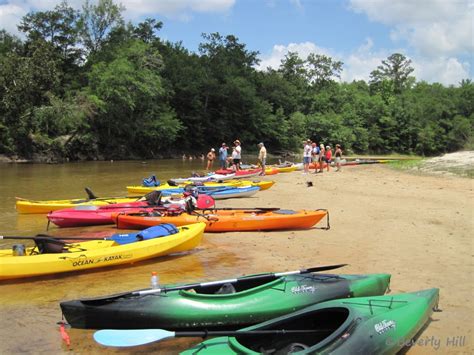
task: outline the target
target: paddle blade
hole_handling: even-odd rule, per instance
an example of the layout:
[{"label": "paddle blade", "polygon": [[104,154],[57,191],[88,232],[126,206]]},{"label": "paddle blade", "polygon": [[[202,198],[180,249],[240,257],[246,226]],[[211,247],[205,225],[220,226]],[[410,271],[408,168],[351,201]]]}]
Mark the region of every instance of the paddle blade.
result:
[{"label": "paddle blade", "polygon": [[331,270],[337,269],[349,265],[347,264],[337,264],[335,265],[322,266],[318,267],[310,268],[302,270],[302,272],[317,272]]},{"label": "paddle blade", "polygon": [[142,345],[163,340],[169,338],[175,338],[175,332],[173,332],[161,329],[145,329],[123,330],[114,330],[106,329],[95,332],[93,336],[95,341],[101,345],[115,347],[129,347]]}]

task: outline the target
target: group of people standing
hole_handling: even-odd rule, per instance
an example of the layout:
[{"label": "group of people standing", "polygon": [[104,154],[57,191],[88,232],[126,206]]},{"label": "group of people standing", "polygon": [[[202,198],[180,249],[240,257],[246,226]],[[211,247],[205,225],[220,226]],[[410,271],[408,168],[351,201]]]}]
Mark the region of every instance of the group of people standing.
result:
[{"label": "group of people standing", "polygon": [[[241,170],[242,150],[241,143],[238,139],[233,142],[233,144],[231,156],[228,156],[228,150],[229,148],[224,141],[219,149],[218,153],[219,163],[221,169],[226,169],[230,167],[236,171]],[[259,154],[258,158],[259,164],[262,169],[262,173],[259,175],[265,175],[265,170],[266,164],[267,152],[263,142],[258,144],[259,150]],[[207,169],[208,171],[212,170],[213,163],[216,158],[215,150],[213,147],[207,154]]]},{"label": "group of people standing", "polygon": [[[303,163],[304,169],[303,174],[309,173],[309,168],[311,161],[313,164],[315,169],[315,173],[324,173],[324,164],[328,172],[330,170],[330,166],[333,160],[333,153],[332,149],[329,145],[325,146],[322,143],[318,146],[317,142],[312,142],[309,138],[304,142],[303,155]],[[342,150],[340,145],[336,143],[336,148],[334,154],[335,157],[336,171],[341,171],[341,166]]]},{"label": "group of people standing", "polygon": [[[224,141],[219,149],[218,153],[219,163],[221,169],[226,169],[231,166],[235,171],[240,170],[241,158],[242,154],[242,150],[240,141],[238,139],[233,142],[232,152],[230,158],[228,155],[228,150],[229,148]],[[211,150],[207,154],[207,170],[212,170],[213,163],[216,158],[215,148],[211,148]]]}]

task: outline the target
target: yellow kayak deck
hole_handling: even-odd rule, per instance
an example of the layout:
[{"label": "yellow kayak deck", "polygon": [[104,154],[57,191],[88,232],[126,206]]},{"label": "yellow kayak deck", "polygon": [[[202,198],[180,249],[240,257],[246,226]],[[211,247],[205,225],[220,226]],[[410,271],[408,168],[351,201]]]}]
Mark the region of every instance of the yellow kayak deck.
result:
[{"label": "yellow kayak deck", "polygon": [[[274,185],[276,181],[261,181],[239,180],[228,180],[221,183],[213,182],[208,182],[204,183],[204,186],[213,186],[222,187],[231,186],[235,187],[252,186],[256,186],[260,187],[260,190],[264,190],[268,189]],[[179,188],[179,187],[184,188],[187,184],[180,184],[177,186],[173,186],[166,184],[155,187],[148,187],[136,185],[137,186],[126,186],[127,193],[131,195],[144,195],[152,191],[168,189]],[[189,184],[193,184],[190,181]]]},{"label": "yellow kayak deck", "polygon": [[40,201],[17,198],[16,205],[16,209],[18,213],[26,214],[45,213],[61,209],[70,208],[87,205],[100,206],[118,203],[127,203],[137,201],[137,197],[121,197],[115,198],[111,198],[84,199],[48,200]]},{"label": "yellow kayak deck", "polygon": [[65,244],[67,252],[59,253],[37,254],[37,247],[26,248],[25,256],[14,256],[12,250],[0,250],[0,280],[31,277],[59,273],[97,268],[130,263],[169,254],[190,250],[200,244],[206,224],[201,223],[178,227],[178,233],[162,237],[120,245],[111,240],[94,240],[78,243],[69,243]]}]

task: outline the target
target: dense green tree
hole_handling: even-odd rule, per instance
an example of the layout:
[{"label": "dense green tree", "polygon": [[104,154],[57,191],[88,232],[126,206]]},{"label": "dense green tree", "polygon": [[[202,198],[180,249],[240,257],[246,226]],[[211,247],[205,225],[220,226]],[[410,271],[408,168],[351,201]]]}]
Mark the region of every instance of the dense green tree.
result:
[{"label": "dense green tree", "polygon": [[126,154],[127,147],[131,147],[133,152],[147,156],[154,156],[176,138],[181,126],[175,117],[173,111],[168,105],[164,97],[165,92],[158,74],[161,68],[162,62],[160,54],[149,45],[137,40],[130,40],[115,52],[115,57],[109,62],[99,62],[93,65],[89,77],[89,85],[87,89],[92,101],[96,102],[99,114],[94,125],[98,132],[100,145],[100,150],[111,156],[120,156]]},{"label": "dense green tree", "polygon": [[385,153],[394,152],[430,155],[473,147],[474,104],[474,83],[466,78],[456,86],[447,87],[437,83],[416,82],[410,60],[399,53],[392,54],[371,72],[371,82],[338,83],[343,63],[325,55],[311,54],[303,60],[298,53],[288,52],[277,69],[258,70],[258,52],[252,51],[234,35],[204,34],[197,54],[188,50],[181,44],[164,41],[158,35],[164,23],[156,19],[149,18],[137,24],[124,23],[122,16],[123,7],[112,0],[100,0],[92,3],[86,0],[81,10],[74,10],[64,1],[49,11],[31,12],[23,18],[18,28],[26,34],[22,40],[0,29],[0,152],[28,157],[46,154],[46,160],[67,158],[76,159],[156,157],[185,152],[196,154],[224,142],[230,143],[237,138],[242,141],[246,153],[256,152],[256,143],[264,141],[270,152],[301,150],[302,139],[310,138],[324,144],[342,144],[344,151]]},{"label": "dense green tree", "polygon": [[317,88],[321,89],[333,80],[333,78],[339,78],[342,71],[343,62],[334,60],[330,57],[325,55],[310,53],[306,60],[308,81]]},{"label": "dense green tree", "polygon": [[411,60],[399,53],[394,53],[384,60],[382,60],[382,65],[378,66],[370,75],[371,80],[369,81],[375,90],[382,90],[386,84],[383,84],[387,81],[393,84],[393,91],[395,94],[399,94],[405,89],[410,87],[414,83],[414,78],[409,75],[415,70],[411,65]]},{"label": "dense green tree", "polygon": [[113,0],[99,0],[97,5],[91,4],[90,0],[85,0],[80,19],[80,33],[83,44],[89,53],[95,53],[99,50],[106,39],[108,34],[113,30],[124,25],[123,18],[121,14],[124,10],[123,6],[115,4]]},{"label": "dense green tree", "polygon": [[24,16],[18,28],[21,31],[25,33],[30,42],[34,42],[40,40],[51,43],[53,47],[57,49],[64,61],[71,65],[80,59],[82,52],[77,46],[78,38],[78,28],[79,12],[68,5],[66,1],[63,1],[50,11],[31,12]]},{"label": "dense green tree", "polygon": [[0,57],[3,57],[11,53],[15,53],[20,54],[23,50],[23,44],[19,38],[10,34],[6,31],[4,30],[0,30]]},{"label": "dense green tree", "polygon": [[14,142],[13,147],[9,144],[8,149],[13,149],[23,156],[29,157],[33,152],[31,147],[32,141],[33,122],[32,117],[33,108],[49,102],[49,94],[53,93],[59,89],[59,64],[55,50],[49,43],[40,40],[35,42],[30,49],[29,57],[21,56],[15,53],[11,53],[1,59],[0,73],[1,101],[0,112],[1,122],[3,126],[8,128],[11,139],[7,140]]}]

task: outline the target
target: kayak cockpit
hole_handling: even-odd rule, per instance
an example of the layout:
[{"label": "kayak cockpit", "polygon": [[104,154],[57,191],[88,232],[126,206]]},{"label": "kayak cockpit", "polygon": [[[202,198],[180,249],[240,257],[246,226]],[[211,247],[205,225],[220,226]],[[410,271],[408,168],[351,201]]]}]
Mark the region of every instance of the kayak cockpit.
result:
[{"label": "kayak cockpit", "polygon": [[229,345],[238,352],[248,349],[261,353],[268,354],[286,354],[305,350],[311,348],[311,350],[319,349],[337,339],[341,338],[352,322],[349,309],[344,307],[335,307],[316,310],[297,314],[258,328],[252,328],[252,330],[305,330],[306,332],[286,334],[285,336],[278,334],[273,335],[267,334],[264,336],[260,335],[235,337],[229,339]]},{"label": "kayak cockpit", "polygon": [[181,293],[184,296],[213,296],[220,295],[222,296],[227,295],[247,293],[254,292],[258,292],[265,288],[273,287],[277,284],[283,282],[283,278],[279,277],[279,278],[271,280],[250,278],[247,280],[241,279],[237,282],[202,286],[196,287],[191,290],[182,290]]}]

